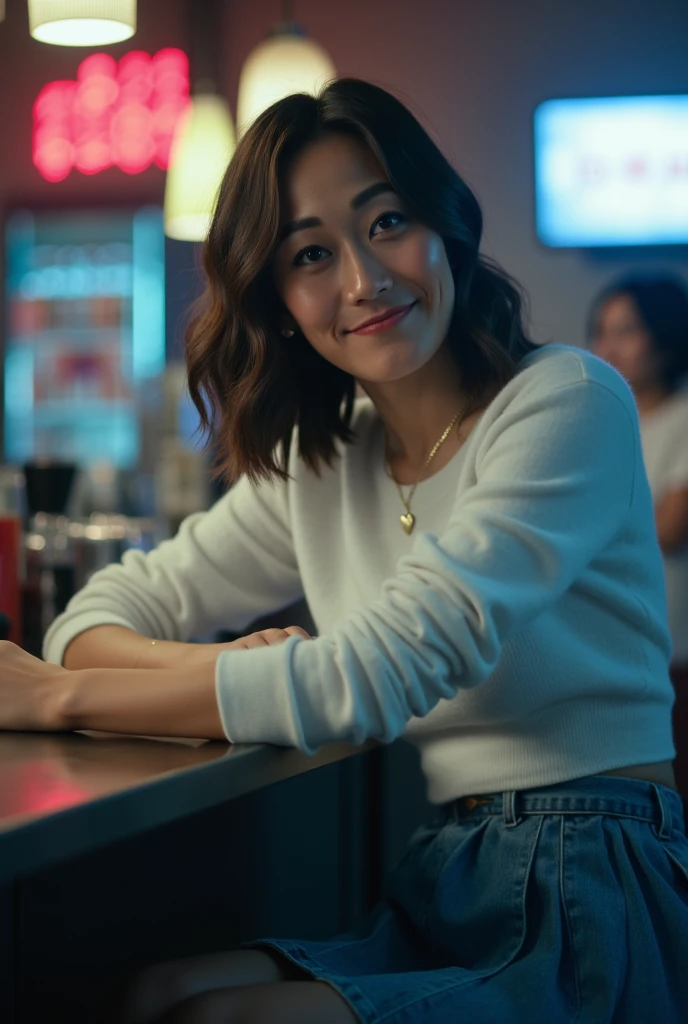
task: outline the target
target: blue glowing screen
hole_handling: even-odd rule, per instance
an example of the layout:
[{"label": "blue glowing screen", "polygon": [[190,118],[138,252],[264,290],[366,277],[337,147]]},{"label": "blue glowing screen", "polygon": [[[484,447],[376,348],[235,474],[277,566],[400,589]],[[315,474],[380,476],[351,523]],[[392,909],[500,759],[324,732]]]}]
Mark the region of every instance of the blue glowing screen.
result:
[{"label": "blue glowing screen", "polygon": [[536,227],[539,239],[550,247],[644,246],[688,243],[688,95],[575,99],[551,99],[539,105],[534,115]]}]

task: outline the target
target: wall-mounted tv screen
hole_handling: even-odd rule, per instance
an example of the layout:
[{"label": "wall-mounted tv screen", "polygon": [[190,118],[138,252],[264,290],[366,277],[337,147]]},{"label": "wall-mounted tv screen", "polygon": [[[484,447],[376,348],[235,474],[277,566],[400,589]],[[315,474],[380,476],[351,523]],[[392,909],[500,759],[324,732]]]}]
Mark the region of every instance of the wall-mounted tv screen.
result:
[{"label": "wall-mounted tv screen", "polygon": [[539,104],[534,117],[536,212],[537,235],[544,244],[553,247],[601,247],[688,244],[688,95],[573,99],[552,99]]}]

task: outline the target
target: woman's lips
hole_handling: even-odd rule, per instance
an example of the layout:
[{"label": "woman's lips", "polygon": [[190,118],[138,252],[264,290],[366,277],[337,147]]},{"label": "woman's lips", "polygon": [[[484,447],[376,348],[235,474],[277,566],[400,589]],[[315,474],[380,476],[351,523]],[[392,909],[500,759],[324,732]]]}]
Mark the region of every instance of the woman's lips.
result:
[{"label": "woman's lips", "polygon": [[382,319],[376,320],[360,327],[350,332],[358,334],[369,334],[378,333],[389,329],[397,325],[402,322],[414,307],[416,303],[414,302],[406,306],[398,308],[390,312],[390,314]]}]

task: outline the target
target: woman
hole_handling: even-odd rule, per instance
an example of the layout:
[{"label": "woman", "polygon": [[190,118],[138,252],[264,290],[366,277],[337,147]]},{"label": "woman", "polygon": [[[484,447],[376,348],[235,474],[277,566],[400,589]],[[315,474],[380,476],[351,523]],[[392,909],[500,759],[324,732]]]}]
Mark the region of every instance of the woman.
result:
[{"label": "woman", "polygon": [[[133,988],[127,1020],[401,1024],[454,1020],[679,1022],[688,1000],[683,948],[688,938],[688,847],[672,773],[670,650],[659,555],[632,394],[617,372],[591,354],[564,347],[536,348],[523,332],[519,294],[508,278],[479,255],[481,216],[477,201],[410,113],[386,92],[357,80],[341,80],[315,98],[293,95],[266,110],[242,139],[226,174],[206,247],[207,301],[187,340],[190,392],[207,419],[214,416],[225,475],[240,480],[209,512],[187,518],[177,537],[147,556],[134,552],[93,578],[46,634],[46,665],[7,645],[2,649],[5,728],[80,728],[263,741],[313,750],[328,741],[405,738],[418,746],[437,818],[417,832],[390,880],[386,899],[356,932],[324,942],[266,939],[245,949],[154,968]],[[274,628],[225,646],[184,643],[220,625],[241,631],[259,611],[280,609],[303,592],[313,612],[319,637]],[[355,380],[367,394],[354,402]]]},{"label": "woman", "polygon": [[612,284],[593,303],[589,330],[593,351],[611,363],[626,379],[634,392],[639,413],[641,438],[646,471],[653,497],[657,533],[664,563],[669,624],[673,647],[671,673],[676,693],[673,718],[677,753],[675,768],[678,787],[684,798],[684,808],[688,806],[688,387],[688,293],[680,282],[670,277],[629,276]]}]

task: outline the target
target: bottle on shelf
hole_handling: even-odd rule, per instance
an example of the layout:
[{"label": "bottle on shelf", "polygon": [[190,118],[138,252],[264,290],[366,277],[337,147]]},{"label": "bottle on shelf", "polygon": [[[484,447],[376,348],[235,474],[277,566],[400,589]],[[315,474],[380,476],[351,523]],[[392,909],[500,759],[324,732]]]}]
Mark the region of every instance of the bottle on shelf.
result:
[{"label": "bottle on shelf", "polygon": [[24,575],[23,522],[23,476],[20,468],[10,465],[0,465],[0,627],[4,635],[0,639],[7,639],[16,644],[21,644],[22,636],[22,591]]}]

